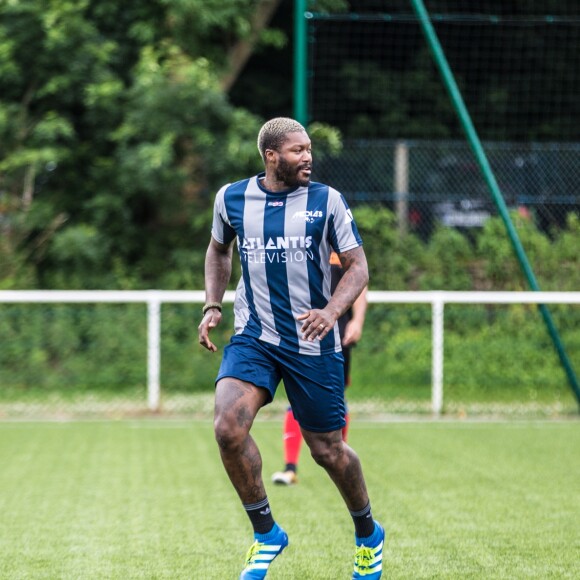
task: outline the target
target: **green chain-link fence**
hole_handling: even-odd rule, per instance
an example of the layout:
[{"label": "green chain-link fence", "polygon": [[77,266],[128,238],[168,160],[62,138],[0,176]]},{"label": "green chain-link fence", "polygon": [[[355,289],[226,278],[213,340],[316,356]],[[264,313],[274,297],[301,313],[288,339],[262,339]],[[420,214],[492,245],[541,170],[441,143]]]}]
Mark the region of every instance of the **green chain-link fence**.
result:
[{"label": "green chain-link fence", "polygon": [[[489,218],[497,213],[490,194],[475,160],[466,142],[456,141],[395,141],[375,140],[347,140],[340,155],[316,161],[316,178],[330,183],[343,193],[351,205],[356,206],[364,203],[381,204],[397,213],[400,227],[416,233],[426,241],[437,224],[459,228],[466,231],[481,228]],[[490,142],[483,145],[508,207],[531,217],[541,231],[551,236],[566,225],[569,214],[580,212],[580,144],[542,143],[515,144]]]}]

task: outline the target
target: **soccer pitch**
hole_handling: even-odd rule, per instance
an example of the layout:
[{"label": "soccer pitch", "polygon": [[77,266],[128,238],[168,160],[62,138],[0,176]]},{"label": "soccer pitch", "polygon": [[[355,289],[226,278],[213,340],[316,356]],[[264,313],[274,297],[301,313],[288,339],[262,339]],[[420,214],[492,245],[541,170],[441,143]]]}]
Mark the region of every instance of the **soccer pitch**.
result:
[{"label": "soccer pitch", "polygon": [[[112,422],[0,423],[0,579],[165,579],[224,580],[237,578],[252,538],[250,524],[221,465],[210,422],[140,420]],[[445,578],[579,578],[580,549],[580,425],[577,421],[508,423],[424,422],[377,423],[354,421],[349,439],[363,462],[375,517],[384,524],[388,534],[383,579]],[[300,484],[288,489],[267,485],[274,516],[289,534],[290,546],[272,565],[268,579],[348,579],[352,577],[353,525],[334,486],[304,448],[300,466]],[[253,430],[263,455],[265,478],[282,467],[281,422],[258,420]]]}]

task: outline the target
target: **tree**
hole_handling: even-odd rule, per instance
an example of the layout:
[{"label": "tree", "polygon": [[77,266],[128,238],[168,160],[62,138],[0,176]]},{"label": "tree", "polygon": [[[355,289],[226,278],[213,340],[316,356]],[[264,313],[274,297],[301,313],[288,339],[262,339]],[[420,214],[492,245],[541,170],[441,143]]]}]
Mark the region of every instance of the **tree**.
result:
[{"label": "tree", "polygon": [[[0,284],[5,287],[37,284],[41,286],[96,287],[119,285],[115,278],[130,270],[138,273],[143,285],[163,283],[162,273],[183,259],[184,252],[205,246],[208,238],[196,236],[195,226],[207,228],[208,197],[216,186],[258,168],[259,158],[254,142],[261,119],[230,104],[220,84],[227,71],[230,49],[251,35],[256,5],[252,0],[221,1],[215,0],[137,0],[121,3],[111,0],[55,0],[48,4],[40,0],[11,0],[0,5],[0,226],[2,232]],[[196,261],[190,256],[178,266],[186,268]]]}]

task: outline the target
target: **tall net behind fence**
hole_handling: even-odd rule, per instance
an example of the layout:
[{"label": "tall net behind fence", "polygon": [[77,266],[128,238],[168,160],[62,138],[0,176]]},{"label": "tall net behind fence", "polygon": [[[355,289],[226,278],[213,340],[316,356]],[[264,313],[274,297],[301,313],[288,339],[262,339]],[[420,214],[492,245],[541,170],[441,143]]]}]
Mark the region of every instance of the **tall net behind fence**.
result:
[{"label": "tall net behind fence", "polygon": [[[371,258],[371,287],[383,289],[508,290],[528,288],[509,242],[507,234],[439,72],[410,1],[363,0],[353,4],[358,13],[309,16],[309,120],[339,127],[344,138],[344,148],[338,156],[324,154],[315,162],[315,178],[335,185],[358,212]],[[523,246],[541,287],[547,290],[577,289],[580,278],[580,262],[575,256],[579,239],[580,191],[580,55],[580,5],[572,1],[553,2],[533,0],[523,2],[426,0],[434,28],[486,153]],[[527,340],[522,334],[511,335],[507,343],[496,325],[483,341],[466,342],[470,333],[449,336],[447,356],[447,409],[460,408],[470,388],[492,392],[496,384],[506,398],[520,392],[521,384],[540,400],[549,390],[542,367],[531,363],[516,371],[503,362],[502,352],[521,355]],[[524,309],[541,331],[542,341],[536,345],[538,356],[556,356],[536,309]],[[562,331],[569,353],[577,341],[574,334]],[[397,352],[390,352],[385,372],[397,365]],[[453,307],[465,317],[470,319],[472,309]],[[497,322],[495,313],[502,309],[483,309]],[[383,209],[391,212],[393,218],[379,218]],[[384,248],[377,257],[375,237]],[[448,232],[461,233],[467,245]],[[557,316],[559,325],[565,327],[566,319]],[[384,233],[396,229],[397,237]],[[567,385],[562,371],[559,380]]]},{"label": "tall net behind fence", "polygon": [[[324,157],[315,163],[316,179],[331,184],[343,193],[353,208],[362,204],[377,204],[389,209],[398,215],[399,227],[416,234],[424,241],[428,241],[437,226],[452,227],[476,237],[489,218],[499,215],[480,169],[465,141],[418,140],[346,139],[340,155]],[[569,220],[580,211],[580,143],[528,143],[484,142],[486,154],[508,209],[532,220],[540,233],[550,239],[556,239],[569,224]],[[404,166],[397,165],[397,155],[404,157]],[[396,186],[401,182],[406,184],[403,189]],[[404,211],[399,210],[404,203]]]},{"label": "tall net behind fence", "polygon": [[[317,178],[330,176],[351,203],[380,202],[396,211],[395,203],[400,197],[396,182],[395,141],[410,141],[405,212],[398,215],[426,240],[436,224],[476,231],[496,212],[420,27],[409,2],[364,2],[357,3],[358,13],[334,15],[311,14],[309,20],[309,108],[311,121],[328,123],[341,129],[346,147],[338,158],[325,157],[317,162]],[[580,180],[580,9],[577,3],[566,1],[555,3],[532,1],[518,4],[483,0],[467,3],[434,0],[426,2],[436,31],[475,126],[483,142],[509,208],[528,210],[541,231],[554,238],[580,208],[580,197],[576,185]]]}]

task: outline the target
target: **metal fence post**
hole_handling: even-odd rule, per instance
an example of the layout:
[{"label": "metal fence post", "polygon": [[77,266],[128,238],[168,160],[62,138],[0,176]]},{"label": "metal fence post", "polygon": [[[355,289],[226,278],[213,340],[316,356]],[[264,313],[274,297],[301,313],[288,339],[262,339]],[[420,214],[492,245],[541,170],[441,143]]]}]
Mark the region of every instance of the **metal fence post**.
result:
[{"label": "metal fence post", "polygon": [[402,237],[408,232],[408,219],[409,221],[408,208],[409,180],[409,148],[407,143],[401,141],[396,144],[394,158],[394,185],[396,204],[396,210],[399,232]]},{"label": "metal fence post", "polygon": [[161,302],[156,293],[147,299],[148,315],[148,363],[147,367],[148,371],[148,408],[152,411],[159,411],[160,407],[160,306]]},{"label": "metal fence post", "polygon": [[440,415],[443,407],[443,372],[444,350],[444,303],[442,299],[438,297],[434,297],[432,304],[432,331],[433,335],[432,350],[432,410],[435,415]]}]

